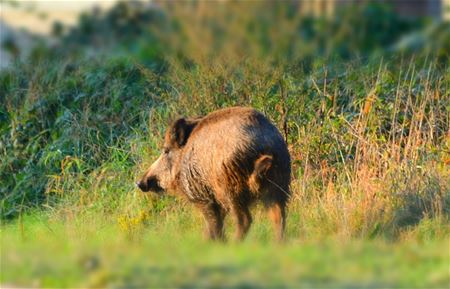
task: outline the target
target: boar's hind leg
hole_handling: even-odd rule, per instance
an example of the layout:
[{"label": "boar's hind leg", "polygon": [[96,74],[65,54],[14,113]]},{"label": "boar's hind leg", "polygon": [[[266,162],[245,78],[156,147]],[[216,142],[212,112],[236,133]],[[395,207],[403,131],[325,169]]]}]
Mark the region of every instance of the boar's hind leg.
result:
[{"label": "boar's hind leg", "polygon": [[224,236],[223,225],[226,212],[217,202],[212,202],[204,204],[197,205],[202,212],[207,226],[207,233],[208,237],[212,240],[224,240]]},{"label": "boar's hind leg", "polygon": [[274,230],[275,232],[276,239],[279,241],[283,240],[284,236],[285,222],[285,202],[275,201],[267,205],[269,213],[269,216],[272,221]]},{"label": "boar's hind leg", "polygon": [[234,205],[233,208],[233,213],[235,217],[236,221],[236,225],[237,227],[235,235],[236,240],[243,240],[246,236],[249,230],[250,226],[252,222],[252,218],[249,209],[247,205]]}]

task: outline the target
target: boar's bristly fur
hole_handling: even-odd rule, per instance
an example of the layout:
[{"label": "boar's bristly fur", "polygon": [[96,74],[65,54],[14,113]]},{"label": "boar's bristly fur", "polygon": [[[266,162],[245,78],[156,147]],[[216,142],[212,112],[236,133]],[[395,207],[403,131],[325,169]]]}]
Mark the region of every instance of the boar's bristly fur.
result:
[{"label": "boar's bristly fur", "polygon": [[203,117],[192,119],[179,118],[168,129],[165,136],[163,152],[137,185],[144,191],[160,192],[166,190],[171,190],[185,196],[202,211],[206,221],[208,234],[211,239],[224,239],[223,223],[225,217],[230,211],[237,223],[236,239],[243,239],[249,230],[252,220],[249,208],[256,200],[260,200],[268,210],[278,239],[282,239],[285,225],[286,213],[286,206],[290,193],[289,188],[291,169],[290,157],[286,144],[277,128],[262,114],[251,108],[235,107],[215,111]]}]

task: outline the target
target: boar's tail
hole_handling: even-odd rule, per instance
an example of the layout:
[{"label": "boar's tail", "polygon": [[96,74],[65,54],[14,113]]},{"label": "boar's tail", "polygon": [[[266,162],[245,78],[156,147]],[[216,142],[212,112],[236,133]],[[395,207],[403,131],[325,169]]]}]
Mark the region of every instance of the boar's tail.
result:
[{"label": "boar's tail", "polygon": [[272,163],[273,157],[269,155],[262,155],[255,161],[254,170],[250,176],[248,182],[249,187],[251,191],[255,193],[259,192],[260,189],[266,177],[268,170],[272,167]]}]

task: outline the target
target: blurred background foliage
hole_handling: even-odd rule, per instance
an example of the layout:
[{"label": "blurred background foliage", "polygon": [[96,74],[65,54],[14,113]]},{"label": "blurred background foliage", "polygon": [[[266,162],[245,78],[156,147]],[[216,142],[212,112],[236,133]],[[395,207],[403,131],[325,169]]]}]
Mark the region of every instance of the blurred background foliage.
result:
[{"label": "blurred background foliage", "polygon": [[[449,235],[450,189],[450,140],[449,135],[450,101],[450,25],[446,21],[423,17],[402,17],[389,4],[370,1],[339,7],[332,14],[314,15],[302,13],[301,1],[129,1],[116,3],[106,10],[98,8],[82,13],[75,25],[54,22],[51,36],[33,35],[32,45],[25,49],[12,37],[6,37],[1,46],[15,58],[13,62],[0,70],[0,212],[2,225],[2,272],[0,283],[39,287],[161,286],[274,286],[411,287],[445,287],[448,283],[448,260],[442,252]],[[266,114],[286,136],[293,162],[292,198],[289,207],[287,235],[290,246],[270,247],[265,244],[271,237],[270,227],[257,207],[249,244],[224,246],[201,243],[198,238],[201,228],[200,217],[184,200],[140,194],[133,184],[159,154],[166,125],[176,117],[203,115],[220,108],[234,105],[252,106]]]}]

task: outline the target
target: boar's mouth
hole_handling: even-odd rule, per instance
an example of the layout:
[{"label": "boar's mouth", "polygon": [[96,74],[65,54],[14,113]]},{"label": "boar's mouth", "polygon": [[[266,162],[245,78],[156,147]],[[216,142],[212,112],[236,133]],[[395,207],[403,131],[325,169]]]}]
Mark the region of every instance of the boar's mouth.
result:
[{"label": "boar's mouth", "polygon": [[137,185],[141,191],[145,192],[149,192],[150,191],[156,193],[160,193],[164,191],[164,190],[159,184],[158,180],[155,178],[149,178],[146,180],[137,182]]}]

